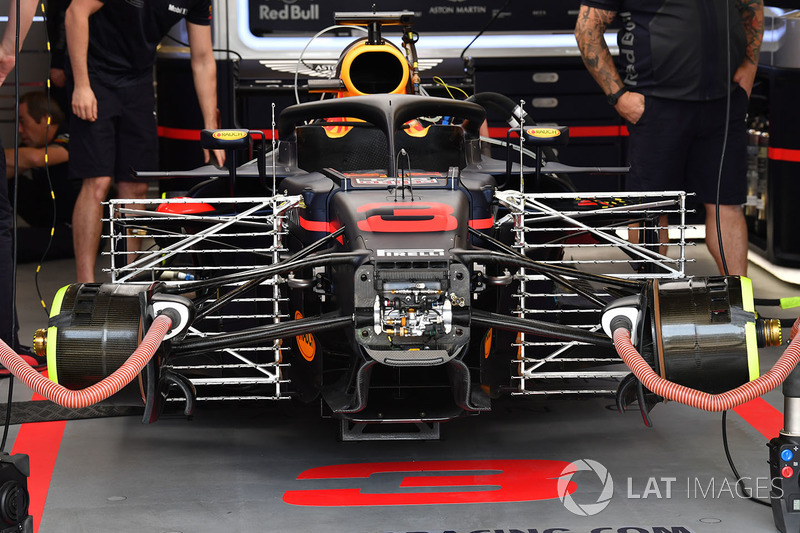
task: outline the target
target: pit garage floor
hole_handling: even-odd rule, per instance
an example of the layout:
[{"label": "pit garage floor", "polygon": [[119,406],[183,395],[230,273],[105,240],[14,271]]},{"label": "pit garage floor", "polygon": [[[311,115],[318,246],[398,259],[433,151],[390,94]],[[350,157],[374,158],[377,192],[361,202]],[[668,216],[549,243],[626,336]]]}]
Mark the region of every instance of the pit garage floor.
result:
[{"label": "pit garage floor", "polygon": [[[319,407],[283,403],[257,408],[199,408],[191,421],[177,416],[144,426],[137,415],[12,425],[6,450],[31,455],[31,512],[40,533],[183,532],[404,532],[717,533],[775,532],[770,508],[747,501],[739,495],[722,447],[720,415],[698,411],[674,403],[658,405],[651,414],[655,427],[645,429],[637,410],[619,414],[608,399],[570,400],[509,398],[495,403],[493,412],[443,424],[441,441],[337,442],[335,421],[319,417]],[[769,472],[766,443],[782,426],[782,395],[774,391],[728,415],[730,449],[740,473],[761,499],[768,499]],[[18,276],[20,334],[24,340],[47,322],[33,284],[34,265],[21,265]],[[41,292],[48,305],[57,289],[75,279],[72,260],[46,262],[40,275]],[[771,298],[798,295],[800,286],[785,285],[751,262],[756,298]],[[556,496],[556,478],[566,464],[581,460],[587,468],[572,477],[578,488],[564,504]],[[698,260],[689,273],[710,274],[716,271],[702,244],[690,250]],[[781,350],[762,351],[762,368],[770,367]],[[27,401],[32,394],[17,382],[14,401]],[[793,312],[762,308],[762,315],[790,318]],[[0,393],[6,396],[8,379],[0,381]]]}]

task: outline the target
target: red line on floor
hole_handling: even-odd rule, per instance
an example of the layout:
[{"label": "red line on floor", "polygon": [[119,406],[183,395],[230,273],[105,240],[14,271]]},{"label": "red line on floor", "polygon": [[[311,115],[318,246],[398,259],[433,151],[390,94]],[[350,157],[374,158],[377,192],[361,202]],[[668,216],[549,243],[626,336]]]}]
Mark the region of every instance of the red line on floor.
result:
[{"label": "red line on floor", "polygon": [[[29,512],[34,521],[34,532],[38,532],[46,501],[56,461],[67,421],[25,423],[19,429],[11,454],[23,453],[28,455],[30,459],[30,475],[28,479],[28,489],[30,496]],[[40,395],[35,394],[32,400],[45,400]]]},{"label": "red line on floor", "polygon": [[779,431],[783,428],[784,421],[782,413],[760,397],[733,409],[738,414],[749,424],[766,438],[771,439],[778,436]]},{"label": "red line on floor", "polygon": [[[12,454],[24,453],[30,456],[31,472],[28,481],[28,488],[31,500],[29,512],[34,517],[34,531],[38,532],[65,427],[67,421],[24,423],[20,428],[15,441]],[[783,425],[783,414],[777,409],[761,398],[757,398],[734,409],[743,419],[767,439],[777,436]],[[40,395],[34,395],[33,400],[44,400]]]}]

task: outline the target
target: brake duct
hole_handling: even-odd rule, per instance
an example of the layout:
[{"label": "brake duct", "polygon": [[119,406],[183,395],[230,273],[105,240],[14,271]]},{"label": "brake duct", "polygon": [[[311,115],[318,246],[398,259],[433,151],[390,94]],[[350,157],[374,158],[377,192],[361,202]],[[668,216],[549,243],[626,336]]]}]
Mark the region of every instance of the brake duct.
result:
[{"label": "brake duct", "polygon": [[[145,379],[142,372],[148,365],[163,341],[185,333],[194,316],[193,302],[183,297],[161,293],[163,284],[107,284],[87,283],[67,285],[58,291],[52,305],[49,326],[36,332],[33,346],[39,355],[47,354],[49,379],[44,377],[5,344],[0,344],[0,363],[32,390],[59,405],[73,409],[86,407],[113,397],[114,402],[135,400],[143,403],[146,394]],[[151,320],[147,333],[142,333]]]},{"label": "brake duct", "polygon": [[[800,317],[791,329],[792,341],[773,367],[763,375],[756,378],[758,371],[757,358],[751,357],[755,344],[771,335],[757,332],[751,289],[747,278],[727,277],[716,277],[675,282],[654,285],[651,306],[643,306],[631,300],[615,302],[604,311],[603,322],[604,330],[612,337],[616,351],[643,386],[658,396],[707,411],[724,411],[740,405],[766,393],[781,384],[800,361],[800,342],[797,333],[800,328]],[[705,366],[701,354],[718,349],[716,356],[709,364],[718,371],[724,363],[727,379],[735,379],[744,369],[735,361],[745,359],[751,380],[733,388],[720,388],[718,383],[707,382],[713,376]],[[647,322],[648,311],[654,318],[650,326],[653,331],[654,359],[652,364],[647,362],[634,345],[635,336],[648,333]],[[696,315],[690,327],[685,317],[672,320],[660,314],[667,312],[678,313],[681,307],[685,314],[697,313],[699,308],[706,316],[705,332]],[[741,282],[744,296],[741,306],[732,305],[730,288],[738,288],[737,282]],[[746,353],[725,344],[733,337],[742,337],[741,331],[745,332]],[[702,390],[676,382],[704,382],[698,376],[706,377]],[[772,334],[772,345],[780,344],[780,336]],[[668,379],[671,372],[674,380]]]},{"label": "brake duct", "polygon": [[[782,383],[800,360],[800,338],[796,334],[784,353],[770,370],[755,380],[744,384],[734,389],[718,394],[711,394],[671,382],[656,374],[638,352],[631,342],[630,323],[621,318],[617,323],[613,336],[615,349],[626,364],[647,389],[666,399],[676,401],[705,411],[725,411],[743,404],[772,390]],[[795,323],[794,330],[800,323],[800,316]]]},{"label": "brake duct", "polygon": [[111,397],[133,381],[137,377],[152,358],[161,343],[172,327],[173,320],[165,314],[156,317],[139,345],[127,360],[115,371],[99,382],[80,390],[72,390],[47,379],[34,369],[2,341],[0,341],[0,362],[13,374],[32,390],[49,400],[64,407],[75,409],[87,407]]}]

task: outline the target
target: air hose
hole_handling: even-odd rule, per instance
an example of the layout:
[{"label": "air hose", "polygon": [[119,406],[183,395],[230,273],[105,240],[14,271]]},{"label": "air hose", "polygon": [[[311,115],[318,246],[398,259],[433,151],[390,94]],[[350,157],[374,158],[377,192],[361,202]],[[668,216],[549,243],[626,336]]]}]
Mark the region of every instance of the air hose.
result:
[{"label": "air hose", "polygon": [[29,388],[49,400],[61,406],[73,409],[84,408],[109,398],[135,379],[151,359],[172,326],[172,320],[163,314],[156,317],[140,344],[128,359],[114,372],[99,382],[80,390],[71,390],[49,380],[36,371],[15,352],[8,347],[4,342],[0,341],[0,362]]},{"label": "air hose", "polygon": [[626,318],[616,319],[612,324],[614,345],[617,352],[645,388],[664,398],[707,411],[725,411],[745,403],[779,386],[800,361],[800,338],[797,334],[800,327],[800,316],[795,322],[791,331],[792,341],[773,367],[763,375],[734,389],[718,394],[711,394],[670,382],[658,375],[642,357],[631,342],[630,323]]},{"label": "air hose", "polygon": [[527,115],[519,103],[502,94],[494,92],[481,92],[470,96],[466,101],[474,102],[484,107],[491,107],[507,116],[507,123],[512,127],[519,127],[521,123]]}]

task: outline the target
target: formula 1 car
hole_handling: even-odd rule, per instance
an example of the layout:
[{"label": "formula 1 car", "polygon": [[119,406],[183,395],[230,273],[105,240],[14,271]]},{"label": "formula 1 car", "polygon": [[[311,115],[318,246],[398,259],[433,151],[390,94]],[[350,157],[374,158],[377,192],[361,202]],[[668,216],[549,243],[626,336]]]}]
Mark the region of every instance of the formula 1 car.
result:
[{"label": "formula 1 car", "polygon": [[[568,128],[529,124],[518,111],[510,159],[502,161],[484,154],[480,132],[489,103],[515,111],[497,94],[461,101],[415,94],[413,64],[379,35],[387,14],[361,14],[342,18],[370,25],[370,36],[345,50],[339,79],[330,84],[340,97],[292,105],[281,112],[270,152],[262,132],[223,130],[202,132],[205,147],[230,149],[231,156],[256,147],[257,157],[226,174],[210,166],[174,175],[208,177],[182,197],[144,201],[144,209],[127,208],[125,199],[110,201],[111,283],[67,285],[56,296],[48,329],[37,334],[37,349],[47,354],[50,378],[71,390],[86,387],[122,368],[158,314],[170,316],[164,339],[109,402],[145,406],[145,421],[154,422],[171,403],[191,414],[196,402],[320,401],[327,413],[341,420],[342,439],[396,437],[431,438],[438,434],[440,422],[492,409],[492,400],[504,395],[615,395],[621,408],[636,401],[644,416],[661,397],[623,365],[609,335],[624,321],[645,366],[664,379],[715,394],[757,378],[756,344],[779,343],[780,325],[755,317],[750,281],[736,277],[688,278],[685,271],[686,193],[577,193],[568,178],[574,172],[619,172],[625,169],[575,168],[556,162],[553,148],[568,141]],[[658,240],[668,228],[678,232],[672,243]],[[658,224],[666,215],[676,222],[669,228]]]}]

